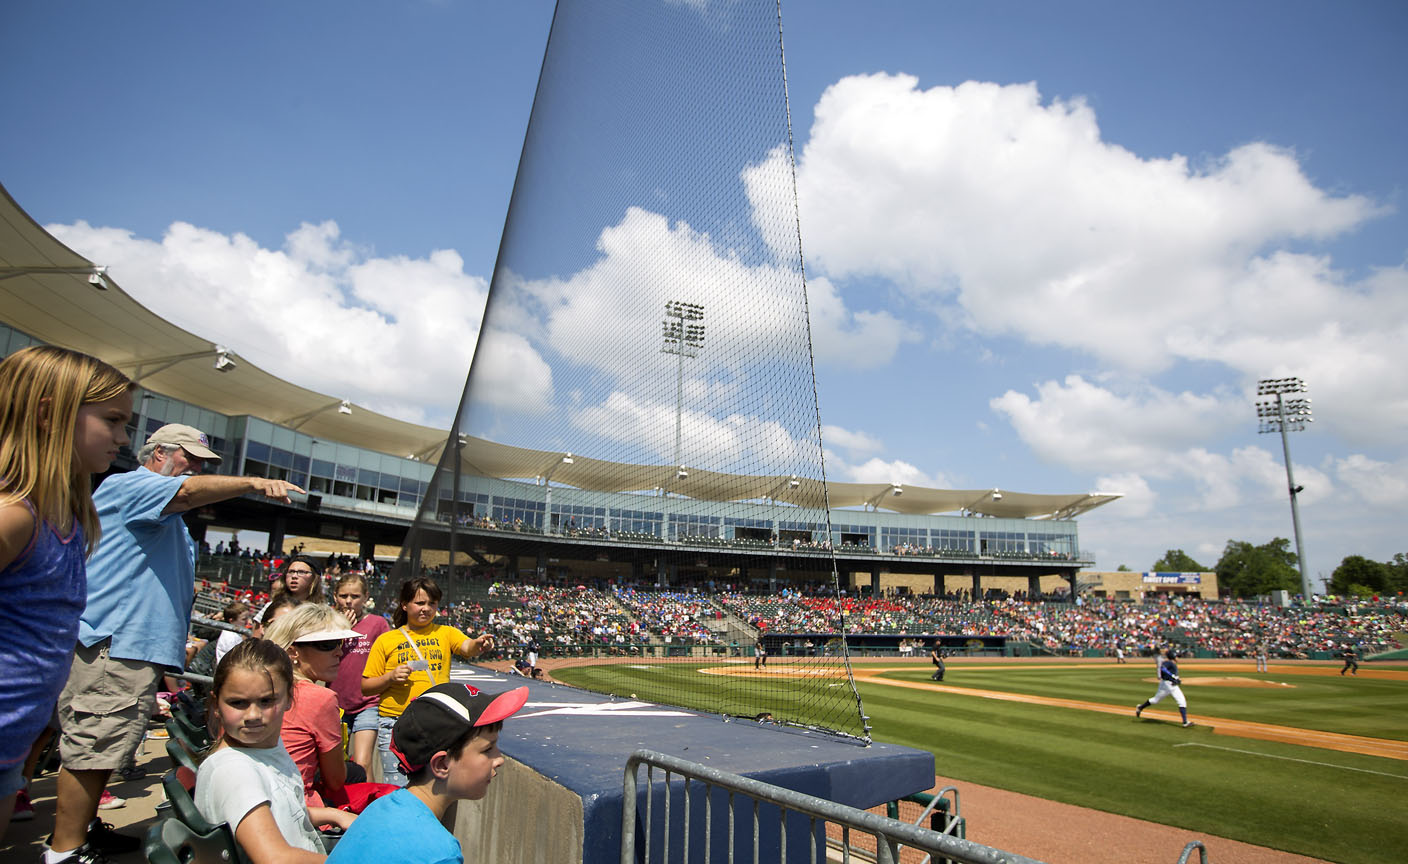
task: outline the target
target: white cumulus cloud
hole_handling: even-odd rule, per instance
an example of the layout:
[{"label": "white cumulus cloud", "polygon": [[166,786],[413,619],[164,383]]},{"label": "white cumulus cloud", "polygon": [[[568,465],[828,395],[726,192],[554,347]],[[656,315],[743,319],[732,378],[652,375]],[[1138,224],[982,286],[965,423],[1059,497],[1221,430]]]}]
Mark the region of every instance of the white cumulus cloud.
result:
[{"label": "white cumulus cloud", "polygon": [[336,223],[304,224],[289,234],[282,249],[266,249],[244,234],[227,235],[182,222],[173,223],[160,240],[143,239],[121,229],[96,227],[81,222],[45,226],[54,236],[89,259],[107,265],[114,279],[142,304],[178,326],[235,351],[268,372],[314,390],[350,399],[371,409],[414,422],[447,426],[461,393],[475,344],[488,286],[482,278],[465,274],[459,254],[440,249],[423,258],[378,257],[343,240]]},{"label": "white cumulus cloud", "polygon": [[1109,369],[1145,375],[1191,361],[1218,364],[1243,383],[1287,373],[1310,381],[1327,424],[1348,439],[1386,444],[1408,421],[1408,365],[1394,362],[1408,336],[1408,273],[1400,262],[1354,280],[1337,271],[1328,258],[1297,248],[1341,236],[1386,211],[1365,197],[1327,193],[1307,178],[1293,150],[1252,141],[1211,159],[1143,158],[1103,138],[1093,108],[1078,99],[1044,101],[1036,85],[974,82],[921,89],[912,76],[876,74],[844,78],[827,90],[816,107],[816,121],[799,157],[798,186],[809,266],[829,278],[883,277],[923,306],[937,306],[938,325],[1079,351]]}]

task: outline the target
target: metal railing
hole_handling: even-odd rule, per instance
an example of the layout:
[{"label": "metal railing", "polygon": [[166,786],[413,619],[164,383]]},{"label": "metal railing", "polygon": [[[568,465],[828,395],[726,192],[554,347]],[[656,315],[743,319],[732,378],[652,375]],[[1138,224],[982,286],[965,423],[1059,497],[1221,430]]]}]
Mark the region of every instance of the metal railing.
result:
[{"label": "metal railing", "polygon": [[[853,832],[871,837],[876,851],[862,856],[879,864],[898,864],[901,848],[910,848],[963,864],[1040,864],[1034,860],[806,794],[648,750],[639,750],[628,759],[625,769],[620,860],[623,864],[652,864],[658,851],[662,864],[677,860],[681,863],[746,860],[750,848],[752,864],[786,864],[789,850],[813,864],[828,860],[826,830],[831,825],[840,828],[839,850],[843,864],[860,857],[850,838]],[[637,826],[641,790],[638,774],[645,766],[644,815]],[[745,820],[751,818],[751,825],[738,826],[739,798],[747,799]],[[663,771],[662,789],[656,790],[656,769]],[[680,799],[678,819],[672,811],[672,801]],[[716,798],[725,813],[715,815]],[[655,814],[658,790],[662,812]],[[715,829],[726,835],[716,844]]]}]

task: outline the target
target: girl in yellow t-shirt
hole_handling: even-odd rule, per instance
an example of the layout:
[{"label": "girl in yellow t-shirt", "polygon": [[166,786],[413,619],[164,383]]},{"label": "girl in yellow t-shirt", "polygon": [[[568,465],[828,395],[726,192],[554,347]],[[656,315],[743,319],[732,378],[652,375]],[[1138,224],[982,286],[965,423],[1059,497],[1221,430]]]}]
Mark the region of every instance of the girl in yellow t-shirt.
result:
[{"label": "girl in yellow t-shirt", "polygon": [[398,605],[393,615],[393,629],[379,636],[371,647],[363,673],[362,690],[365,695],[379,695],[377,744],[383,771],[382,782],[406,785],[406,775],[401,771],[398,758],[391,750],[391,730],[409,702],[433,686],[448,683],[451,654],[470,660],[494,649],[493,636],[486,634],[472,639],[456,628],[433,623],[443,592],[431,578],[420,577],[404,582],[400,592]]}]

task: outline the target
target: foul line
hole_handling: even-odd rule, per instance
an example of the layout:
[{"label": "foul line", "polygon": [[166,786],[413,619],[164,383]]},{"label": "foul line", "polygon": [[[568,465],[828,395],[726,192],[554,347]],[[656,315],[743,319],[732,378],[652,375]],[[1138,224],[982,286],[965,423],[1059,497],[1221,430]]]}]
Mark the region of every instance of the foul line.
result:
[{"label": "foul line", "polygon": [[1181,743],[1172,745],[1174,747],[1200,747],[1263,757],[1283,760],[1372,774],[1403,780],[1408,780],[1408,776],[1353,767],[1264,753],[1240,749],[1200,743]]}]

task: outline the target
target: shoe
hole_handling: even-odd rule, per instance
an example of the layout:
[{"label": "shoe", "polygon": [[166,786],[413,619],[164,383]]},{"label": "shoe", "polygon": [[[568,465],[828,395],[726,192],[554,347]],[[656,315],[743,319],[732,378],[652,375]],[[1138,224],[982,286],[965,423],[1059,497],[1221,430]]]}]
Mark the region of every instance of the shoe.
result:
[{"label": "shoe", "polygon": [[1136,718],[1140,718],[1142,713],[1143,707],[1142,705],[1136,707],[1135,714]]},{"label": "shoe", "polygon": [[1191,721],[1184,721],[1182,724],[1183,727],[1186,728],[1194,726],[1194,723]]},{"label": "shoe", "polygon": [[35,819],[35,809],[29,797],[27,790],[21,790],[16,793],[16,800],[11,818],[11,821],[28,821]]},{"label": "shoe", "polygon": [[[86,843],[69,852],[65,857],[59,860],[64,864],[112,864],[109,858],[102,852],[94,848],[91,843]],[[41,863],[49,861],[47,853],[41,853],[40,859]]]},{"label": "shoe", "polygon": [[130,781],[140,779],[146,776],[146,771],[143,767],[135,765],[131,765],[119,769],[116,773],[118,777],[125,781]]},{"label": "shoe", "polygon": [[104,790],[100,798],[98,809],[103,810],[117,809],[123,807],[127,803],[127,799],[116,796],[109,791]]},{"label": "shoe", "polygon": [[106,823],[95,817],[89,824],[85,846],[90,846],[104,855],[115,855],[136,852],[142,848],[142,841],[139,837],[118,833],[110,823]]}]

